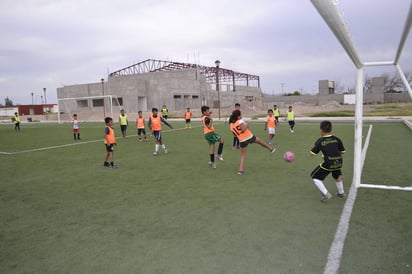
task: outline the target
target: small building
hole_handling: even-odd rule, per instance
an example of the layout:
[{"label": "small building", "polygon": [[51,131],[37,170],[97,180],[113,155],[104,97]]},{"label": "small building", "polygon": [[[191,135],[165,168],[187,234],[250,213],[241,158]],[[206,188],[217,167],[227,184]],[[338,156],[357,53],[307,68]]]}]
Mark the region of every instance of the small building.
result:
[{"label": "small building", "polygon": [[26,115],[43,115],[49,113],[57,113],[57,105],[55,104],[31,104],[29,105],[24,105],[8,106],[4,106],[0,107],[0,116],[13,116],[16,111],[20,116]]}]

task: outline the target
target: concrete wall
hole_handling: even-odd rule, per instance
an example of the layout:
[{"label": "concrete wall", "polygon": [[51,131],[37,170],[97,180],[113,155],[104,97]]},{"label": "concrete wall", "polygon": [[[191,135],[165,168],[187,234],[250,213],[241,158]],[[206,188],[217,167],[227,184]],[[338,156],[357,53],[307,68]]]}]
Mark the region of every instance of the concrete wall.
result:
[{"label": "concrete wall", "polygon": [[[207,82],[203,76],[195,69],[186,69],[188,70],[165,71],[140,74],[110,77],[108,81],[102,87],[102,83],[95,83],[67,86],[57,89],[57,99],[65,98],[99,96],[106,95],[115,95],[120,98],[123,103],[122,107],[127,112],[134,113],[139,110],[146,111],[150,111],[153,106],[159,109],[165,104],[170,111],[186,109],[187,107],[199,109],[202,105],[208,105],[213,108],[217,108],[219,99],[217,91],[212,89],[212,84]],[[222,84],[220,86],[220,94],[221,108],[227,107],[231,107],[237,102],[241,103],[247,100],[261,102],[262,93],[260,88],[252,87],[236,86],[236,91],[233,93],[233,86]],[[85,110],[90,111],[101,112],[104,108],[93,105],[93,99],[87,99],[88,106]],[[76,100],[64,102],[72,109],[76,108]],[[105,99],[107,107],[109,99]]]}]

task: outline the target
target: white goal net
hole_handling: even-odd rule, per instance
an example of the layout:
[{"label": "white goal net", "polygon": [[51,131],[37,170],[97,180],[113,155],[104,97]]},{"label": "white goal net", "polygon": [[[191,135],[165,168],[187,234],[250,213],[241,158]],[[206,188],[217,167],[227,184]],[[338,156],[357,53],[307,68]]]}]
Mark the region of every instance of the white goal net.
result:
[{"label": "white goal net", "polygon": [[104,121],[104,118],[108,116],[113,117],[113,113],[119,113],[122,107],[122,103],[116,95],[106,95],[102,96],[78,97],[67,98],[63,98],[57,99],[58,103],[58,121],[59,123],[71,121],[73,114],[77,114],[81,120],[86,121]]},{"label": "white goal net", "polygon": [[412,2],[411,4],[395,57],[393,61],[366,62],[362,62],[360,57],[353,43],[346,24],[337,8],[338,1],[310,0],[318,12],[327,24],[343,47],[355,66],[356,68],[356,102],[355,121],[354,166],[353,184],[358,188],[360,187],[403,190],[411,191],[412,187],[391,187],[383,185],[367,185],[361,183],[361,177],[363,165],[363,160],[366,154],[367,146],[362,148],[362,144],[363,110],[363,94],[364,68],[372,66],[394,66],[399,74],[404,85],[412,99],[412,90],[399,64],[399,60],[412,25]]}]

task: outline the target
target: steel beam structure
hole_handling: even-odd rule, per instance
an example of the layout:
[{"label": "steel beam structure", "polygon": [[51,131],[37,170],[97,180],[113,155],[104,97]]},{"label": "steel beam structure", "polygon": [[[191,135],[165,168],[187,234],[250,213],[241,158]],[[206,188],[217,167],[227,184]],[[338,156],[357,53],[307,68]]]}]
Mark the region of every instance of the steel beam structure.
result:
[{"label": "steel beam structure", "polygon": [[162,71],[170,71],[186,69],[190,68],[194,68],[199,70],[200,74],[204,76],[207,82],[212,83],[216,83],[216,73],[218,73],[219,82],[224,83],[229,83],[238,86],[245,86],[244,83],[249,86],[250,81],[255,81],[254,84],[260,88],[260,77],[256,75],[238,72],[220,67],[218,70],[214,67],[204,66],[195,64],[149,59],[110,73],[108,77],[112,77],[124,75],[130,75]]}]

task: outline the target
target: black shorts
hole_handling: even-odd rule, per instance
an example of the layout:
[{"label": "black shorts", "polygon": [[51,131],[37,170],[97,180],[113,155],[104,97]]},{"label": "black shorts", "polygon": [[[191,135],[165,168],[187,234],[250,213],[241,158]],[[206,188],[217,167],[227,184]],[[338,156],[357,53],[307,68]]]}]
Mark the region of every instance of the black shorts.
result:
[{"label": "black shorts", "polygon": [[127,125],[120,125],[121,131],[123,131],[121,132],[126,131],[127,127]]},{"label": "black shorts", "polygon": [[254,143],[256,139],[257,138],[253,135],[251,138],[245,141],[239,143],[240,147],[243,148],[247,147],[248,145],[249,144]]},{"label": "black shorts", "polygon": [[162,138],[161,131],[153,131],[153,135],[156,140],[160,142],[162,141]]},{"label": "black shorts", "polygon": [[106,151],[109,152],[113,152],[114,148],[114,145],[112,144],[105,144],[106,148]]},{"label": "black shorts", "polygon": [[311,177],[314,179],[318,179],[322,181],[330,174],[328,173],[332,173],[332,176],[335,180],[339,178],[342,174],[341,169],[333,170],[326,170],[321,167],[322,166],[317,166],[311,173]]},{"label": "black shorts", "polygon": [[137,131],[137,135],[146,135],[146,132],[144,128],[138,128]]},{"label": "black shorts", "polygon": [[191,119],[185,119],[186,124],[187,123],[190,123],[191,121]]}]

